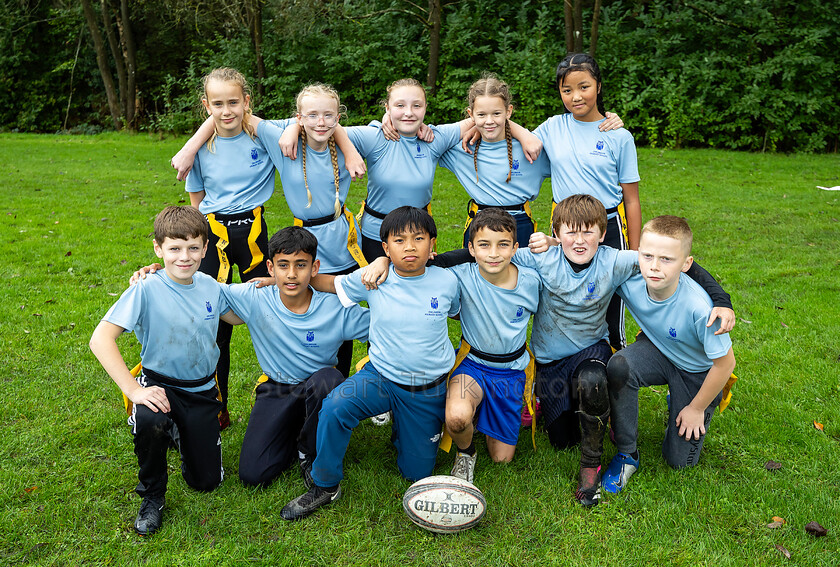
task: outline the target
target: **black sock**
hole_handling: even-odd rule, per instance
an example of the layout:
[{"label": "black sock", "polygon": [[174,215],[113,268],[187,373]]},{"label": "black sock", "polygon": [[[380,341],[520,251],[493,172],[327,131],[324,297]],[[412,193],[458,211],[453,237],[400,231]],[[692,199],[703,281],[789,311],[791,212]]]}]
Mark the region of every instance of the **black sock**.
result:
[{"label": "black sock", "polygon": [[474,456],[476,453],[476,449],[473,441],[472,440],[468,448],[464,449],[458,448],[458,452],[466,454],[470,456]]},{"label": "black sock", "polygon": [[640,455],[638,450],[635,451],[629,455],[632,458],[637,461],[639,460]]}]

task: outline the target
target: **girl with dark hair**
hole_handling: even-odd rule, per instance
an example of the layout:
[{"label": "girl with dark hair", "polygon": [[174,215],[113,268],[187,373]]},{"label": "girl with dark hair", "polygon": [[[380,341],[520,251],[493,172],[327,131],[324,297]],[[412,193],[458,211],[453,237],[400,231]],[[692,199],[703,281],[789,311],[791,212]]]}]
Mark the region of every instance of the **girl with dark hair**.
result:
[{"label": "girl with dark hair", "polygon": [[[565,113],[551,117],[538,127],[534,133],[543,142],[545,151],[551,163],[552,188],[554,205],[574,194],[589,194],[599,199],[607,210],[608,224],[604,244],[619,249],[638,249],[641,225],[641,211],[638,188],[639,179],[636,151],[632,135],[622,128],[605,132],[598,129],[605,119],[601,71],[595,59],[587,54],[574,53],[566,56],[559,64],[556,71],[556,84],[565,108]],[[607,315],[611,347],[617,350],[625,346],[624,311],[620,299],[615,295]]]}]

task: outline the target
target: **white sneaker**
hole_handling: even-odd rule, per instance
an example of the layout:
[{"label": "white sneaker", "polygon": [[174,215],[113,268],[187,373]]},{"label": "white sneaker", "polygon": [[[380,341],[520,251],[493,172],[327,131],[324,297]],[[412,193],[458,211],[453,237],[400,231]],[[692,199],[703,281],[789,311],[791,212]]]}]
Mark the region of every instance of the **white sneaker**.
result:
[{"label": "white sneaker", "polygon": [[391,422],[392,414],[390,411],[372,417],[370,418],[373,424],[377,426],[382,426],[386,425]]},{"label": "white sneaker", "polygon": [[469,455],[458,451],[456,454],[456,459],[450,474],[453,476],[457,477],[472,483],[474,479],[474,471],[476,460],[476,455]]}]

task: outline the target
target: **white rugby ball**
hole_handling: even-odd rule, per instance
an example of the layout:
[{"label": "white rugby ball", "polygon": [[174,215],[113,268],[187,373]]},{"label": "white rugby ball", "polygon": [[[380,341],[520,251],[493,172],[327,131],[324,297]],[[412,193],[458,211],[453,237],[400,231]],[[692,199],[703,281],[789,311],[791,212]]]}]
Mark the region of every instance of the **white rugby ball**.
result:
[{"label": "white rugby ball", "polygon": [[486,512],[486,501],[481,491],[468,481],[452,476],[438,475],[424,478],[410,485],[403,498],[403,507],[410,520],[418,526],[435,533],[456,533],[476,526]]}]

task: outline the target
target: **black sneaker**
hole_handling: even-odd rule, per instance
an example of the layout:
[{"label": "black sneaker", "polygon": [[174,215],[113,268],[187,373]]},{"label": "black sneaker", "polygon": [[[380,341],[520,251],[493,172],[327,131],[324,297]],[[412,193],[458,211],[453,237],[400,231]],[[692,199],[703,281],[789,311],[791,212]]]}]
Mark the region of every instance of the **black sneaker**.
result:
[{"label": "black sneaker", "polygon": [[305,487],[310,490],[314,486],[314,482],[311,475],[312,468],[313,462],[309,457],[305,457],[299,460],[299,464]]},{"label": "black sneaker", "polygon": [[139,511],[135,520],[134,527],[138,534],[143,536],[152,534],[159,529],[162,523],[162,513],[165,503],[165,497],[156,498],[146,497],[142,501]]},{"label": "black sneaker", "polygon": [[286,520],[297,520],[302,519],[312,514],[319,508],[333,502],[339,498],[341,493],[340,485],[332,491],[327,490],[314,484],[306,493],[290,501],[280,512],[282,518]]}]

